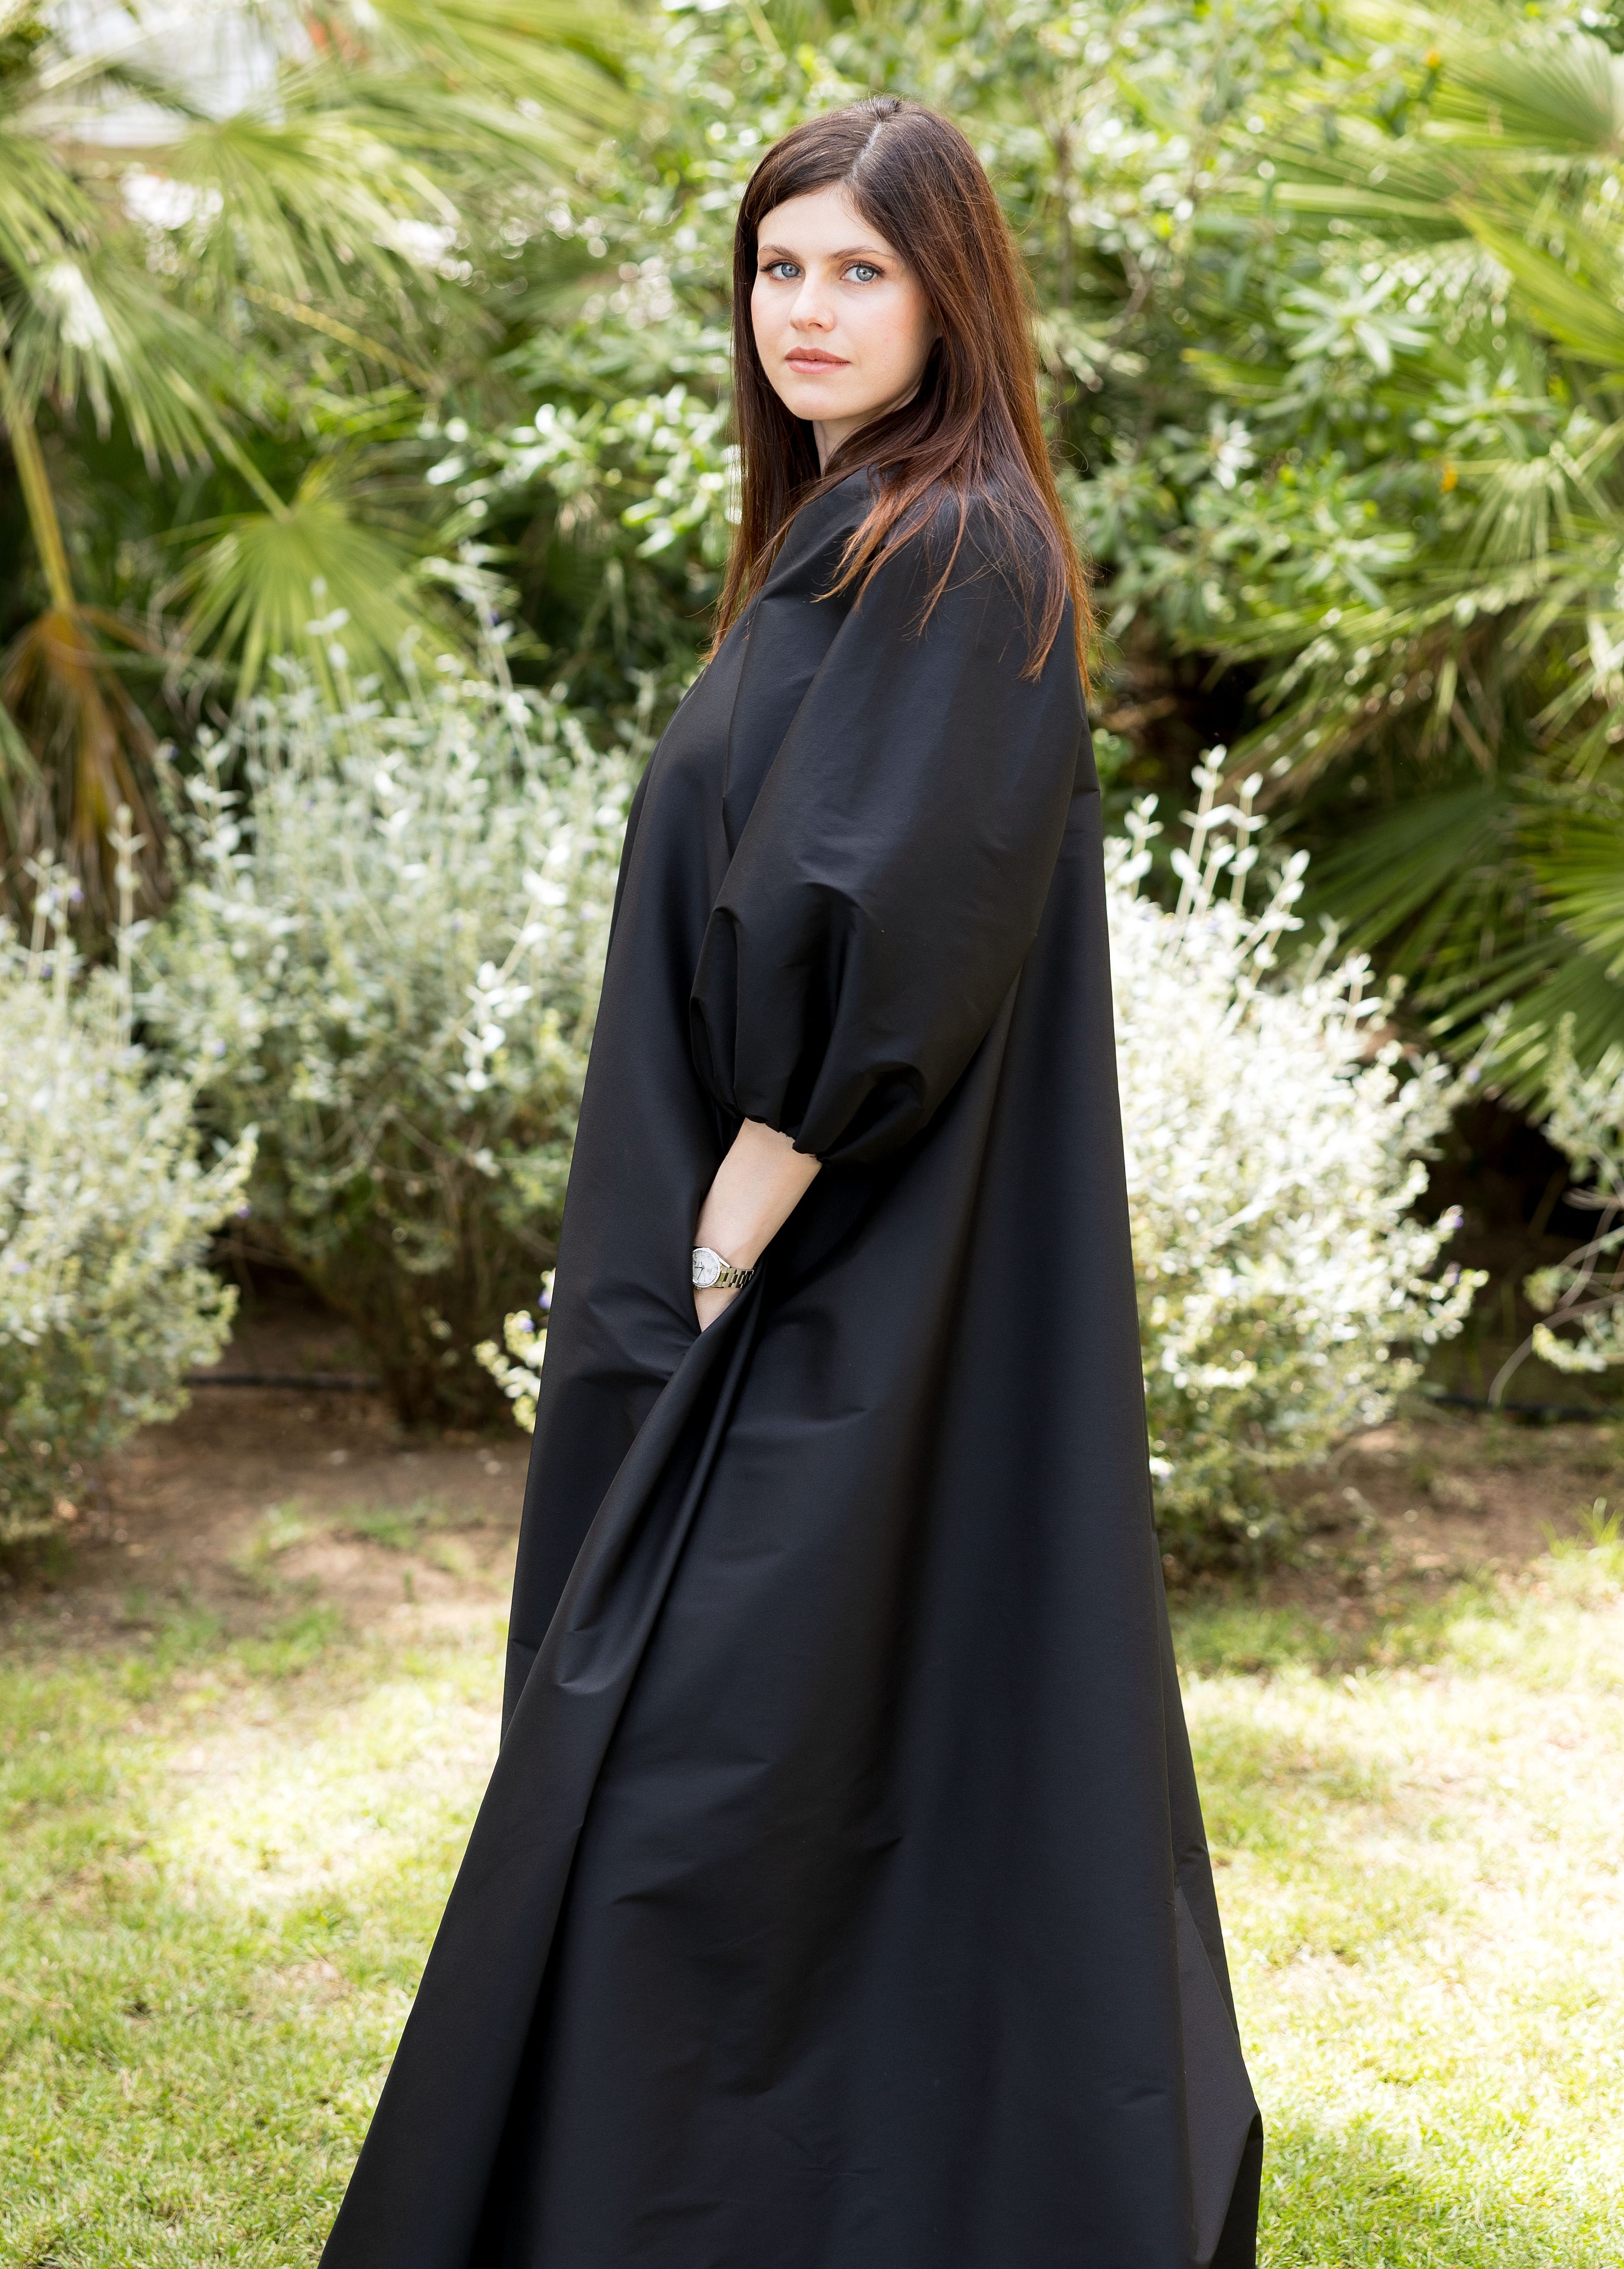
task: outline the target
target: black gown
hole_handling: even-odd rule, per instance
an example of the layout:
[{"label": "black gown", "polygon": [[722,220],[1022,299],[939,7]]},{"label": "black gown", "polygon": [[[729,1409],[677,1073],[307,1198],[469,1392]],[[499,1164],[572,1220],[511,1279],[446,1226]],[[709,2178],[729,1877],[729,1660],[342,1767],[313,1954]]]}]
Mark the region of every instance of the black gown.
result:
[{"label": "black gown", "polygon": [[[1025,680],[1026,627],[985,507],[975,506],[949,590],[917,628],[944,553],[915,538],[890,555],[861,600],[820,597],[872,492],[860,471],[801,510],[765,585],[675,713],[633,803],[564,1224],[515,1582],[500,1753],[322,2269],[1239,2269],[1253,2263],[1261,2132],[1236,2035],[1153,1534],[1107,964],[1099,799],[1067,620],[1038,681]],[[742,1116],[786,1131],[825,1164],[744,1293],[700,1334],[688,1277],[697,1209]]]}]

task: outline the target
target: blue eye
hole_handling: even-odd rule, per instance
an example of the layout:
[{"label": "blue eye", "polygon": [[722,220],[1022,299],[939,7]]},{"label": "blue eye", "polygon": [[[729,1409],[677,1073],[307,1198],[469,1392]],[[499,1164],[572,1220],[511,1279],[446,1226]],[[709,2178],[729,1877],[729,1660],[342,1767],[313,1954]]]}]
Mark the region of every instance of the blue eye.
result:
[{"label": "blue eye", "polygon": [[769,276],[780,275],[783,271],[793,270],[799,272],[796,263],[787,260],[779,260],[766,264],[762,272]]},{"label": "blue eye", "polygon": [[855,262],[848,272],[860,281],[872,280],[879,277],[880,271],[869,263],[862,262]]}]

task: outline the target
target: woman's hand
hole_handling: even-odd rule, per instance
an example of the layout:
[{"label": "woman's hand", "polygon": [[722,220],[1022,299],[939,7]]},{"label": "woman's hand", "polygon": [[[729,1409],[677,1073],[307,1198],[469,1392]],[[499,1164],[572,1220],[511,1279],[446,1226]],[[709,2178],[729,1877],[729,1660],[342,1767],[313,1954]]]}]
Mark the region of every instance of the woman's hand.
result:
[{"label": "woman's hand", "polygon": [[[796,1151],[790,1138],[758,1122],[746,1120],[718,1171],[702,1206],[694,1233],[693,1244],[710,1247],[734,1267],[754,1268],[769,1242],[782,1226],[820,1170],[820,1160]],[[702,1332],[739,1296],[734,1289],[695,1288],[695,1312]]]}]

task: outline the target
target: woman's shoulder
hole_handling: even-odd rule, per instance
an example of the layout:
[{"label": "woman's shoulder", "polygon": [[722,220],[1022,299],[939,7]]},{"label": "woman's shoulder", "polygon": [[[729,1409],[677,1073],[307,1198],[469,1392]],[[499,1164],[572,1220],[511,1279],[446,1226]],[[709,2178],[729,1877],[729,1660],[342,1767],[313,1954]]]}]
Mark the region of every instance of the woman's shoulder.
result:
[{"label": "woman's shoulder", "polygon": [[836,483],[813,494],[793,515],[764,584],[762,592],[815,595],[825,589],[851,538],[867,516],[876,498],[871,469],[862,465]]},{"label": "woman's shoulder", "polygon": [[918,545],[922,563],[936,577],[952,562],[953,579],[995,574],[1019,589],[1045,577],[1059,551],[1052,535],[1037,521],[1028,502],[988,485],[959,490],[944,487],[927,495],[904,519],[892,538],[893,545]]},{"label": "woman's shoulder", "polygon": [[886,612],[911,610],[920,637],[935,645],[971,637],[978,645],[989,639],[999,647],[1030,647],[1037,627],[1050,615],[1059,585],[1059,627],[1065,636],[1048,644],[1071,643],[1063,551],[1053,532],[1037,522],[1025,499],[1008,498],[991,488],[971,488],[933,495],[904,521],[882,555],[878,573],[890,582]]},{"label": "woman's shoulder", "polygon": [[[1059,545],[1035,522],[1030,504],[990,484],[959,489],[943,483],[907,506],[874,557],[839,597],[843,610],[857,602],[858,590],[877,580],[890,596],[879,604],[909,606],[929,595],[928,615],[935,617],[942,596],[971,588],[997,611],[1024,621],[1043,611],[1055,575],[1063,575]],[[850,542],[882,499],[880,476],[865,464],[811,497],[792,521],[761,594],[821,600],[841,576]],[[936,629],[947,630],[949,618],[943,613]]]}]

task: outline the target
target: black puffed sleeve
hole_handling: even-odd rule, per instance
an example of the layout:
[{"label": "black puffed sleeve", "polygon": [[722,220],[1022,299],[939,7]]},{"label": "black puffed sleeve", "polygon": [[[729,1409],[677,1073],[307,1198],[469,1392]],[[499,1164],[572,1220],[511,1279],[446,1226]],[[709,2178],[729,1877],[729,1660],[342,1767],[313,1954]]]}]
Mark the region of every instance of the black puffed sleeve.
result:
[{"label": "black puffed sleeve", "polygon": [[[690,1003],[695,1057],[701,1075],[724,1109],[790,1134],[798,1149],[827,1161],[875,1159],[913,1137],[952,1088],[992,1024],[1033,942],[1057,858],[1086,731],[1069,609],[1038,679],[1024,677],[1030,638],[1017,582],[984,507],[973,506],[948,587],[920,628],[926,602],[941,572],[956,508],[894,550],[847,612],[798,706],[743,826],[705,934]],[[771,668],[771,643],[747,655],[744,670]]]}]

